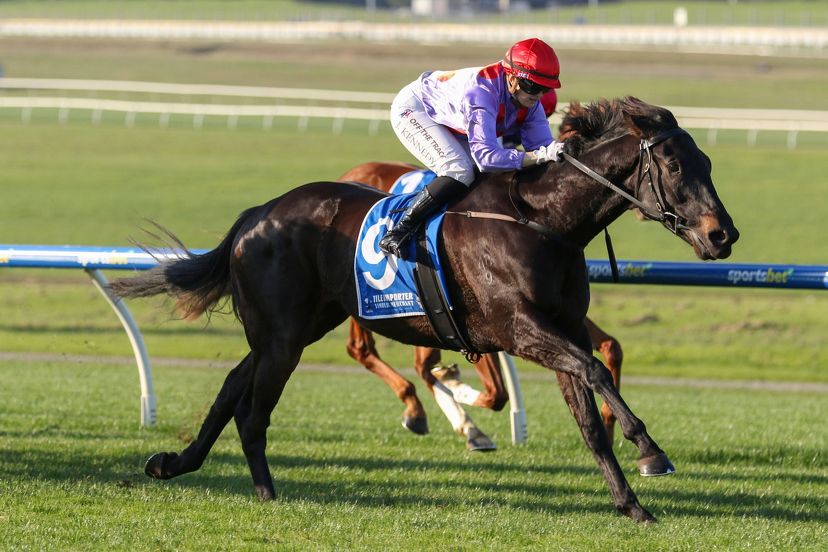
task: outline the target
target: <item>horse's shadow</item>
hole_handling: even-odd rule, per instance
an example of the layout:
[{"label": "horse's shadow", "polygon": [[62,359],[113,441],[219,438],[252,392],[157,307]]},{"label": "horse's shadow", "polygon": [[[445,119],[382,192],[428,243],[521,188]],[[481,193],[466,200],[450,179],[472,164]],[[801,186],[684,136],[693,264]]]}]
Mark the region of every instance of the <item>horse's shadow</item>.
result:
[{"label": "horse's shadow", "polygon": [[[415,506],[462,507],[469,503],[469,479],[454,480],[436,476],[441,472],[473,469],[484,476],[474,490],[477,499],[492,505],[533,512],[578,513],[607,513],[604,494],[584,490],[585,481],[594,476],[597,486],[599,475],[594,467],[553,463],[529,468],[520,462],[490,462],[472,464],[468,461],[377,458],[338,456],[315,458],[278,454],[268,456],[276,478],[276,500],[280,502],[313,502],[321,505],[356,504],[367,507],[406,507]],[[772,520],[828,522],[828,511],[822,501],[814,497],[798,497],[792,502],[790,498],[758,487],[770,478],[786,478],[794,482],[828,486],[828,476],[779,474],[742,474],[724,473],[715,477],[706,472],[685,470],[665,485],[653,480],[638,480],[635,486],[657,512],[673,517],[720,518],[724,516],[748,516]],[[109,483],[125,492],[154,485],[174,485],[183,490],[191,489],[255,498],[247,476],[247,467],[243,456],[230,453],[214,453],[200,471],[166,482],[152,481],[143,474],[144,455],[136,453],[116,456],[74,451],[18,450],[6,448],[0,454],[6,461],[5,477],[51,481]],[[682,478],[724,481],[727,488],[744,489],[743,483],[756,483],[756,490],[731,492],[721,489],[706,491],[686,491],[681,488]],[[526,474],[528,469],[542,476],[570,476],[578,481],[549,483],[533,482],[528,475],[520,482],[494,483],[497,474]],[[346,479],[329,477],[313,480],[303,473],[291,477],[292,470],[342,470],[351,473]],[[398,478],[376,477],[377,472],[434,473],[434,478],[421,477],[407,485],[401,485]],[[27,462],[13,461],[17,455],[25,455]]]}]

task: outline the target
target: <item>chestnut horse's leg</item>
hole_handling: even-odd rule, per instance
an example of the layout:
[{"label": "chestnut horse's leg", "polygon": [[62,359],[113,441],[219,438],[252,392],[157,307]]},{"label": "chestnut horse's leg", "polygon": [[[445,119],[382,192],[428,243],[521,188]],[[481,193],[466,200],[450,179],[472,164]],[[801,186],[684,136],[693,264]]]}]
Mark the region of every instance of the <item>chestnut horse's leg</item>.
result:
[{"label": "chestnut horse's leg", "polygon": [[489,437],[478,428],[472,419],[455,399],[451,390],[441,382],[437,380],[431,372],[430,368],[440,363],[440,350],[424,347],[415,347],[415,369],[428,386],[436,401],[456,432],[467,439],[467,449],[473,451],[489,451],[496,450],[496,445]]},{"label": "chestnut horse's leg", "polygon": [[405,405],[403,420],[403,426],[416,434],[424,435],[428,433],[427,415],[423,406],[416,394],[416,390],[413,384],[406,379],[380,358],[376,348],[372,333],[359,325],[355,320],[351,319],[349,339],[347,345],[348,354],[370,371],[378,376],[393,390],[396,395]]},{"label": "chestnut horse's leg", "polygon": [[579,380],[568,374],[560,372],[555,372],[566,403],[577,422],[583,437],[591,451],[601,471],[609,485],[616,507],[619,511],[637,521],[650,522],[656,519],[640,505],[636,496],[626,480],[603,430],[603,426],[597,414],[597,409],[593,393]]},{"label": "chestnut horse's leg", "polygon": [[484,389],[472,405],[497,411],[501,411],[505,406],[508,400],[508,396],[503,379],[500,363],[496,354],[483,354],[479,362],[474,365]]},{"label": "chestnut horse's leg", "polygon": [[238,403],[248,386],[252,370],[251,354],[248,354],[228,375],[215,401],[201,426],[198,437],[185,448],[180,455],[174,452],[168,452],[156,453],[147,460],[145,467],[145,473],[151,477],[158,479],[169,479],[180,475],[198,470],[215,442],[233,415]]},{"label": "chestnut horse's leg", "polygon": [[456,365],[446,366],[440,365],[439,352],[434,360],[435,366],[430,372],[439,380],[452,390],[455,400],[460,404],[490,409],[496,411],[501,411],[509,399],[502,375],[498,356],[494,354],[484,354],[478,362],[474,364],[475,369],[483,386],[483,391],[478,391],[460,380],[459,370]]},{"label": "chestnut horse's leg", "polygon": [[[586,325],[593,348],[603,356],[605,365],[610,372],[616,389],[620,390],[621,370],[623,358],[623,353],[619,342],[614,338],[606,333],[588,318],[585,319]],[[608,405],[604,402],[601,407],[601,414],[607,435],[610,443],[612,444],[614,439],[614,431],[615,417]]]}]

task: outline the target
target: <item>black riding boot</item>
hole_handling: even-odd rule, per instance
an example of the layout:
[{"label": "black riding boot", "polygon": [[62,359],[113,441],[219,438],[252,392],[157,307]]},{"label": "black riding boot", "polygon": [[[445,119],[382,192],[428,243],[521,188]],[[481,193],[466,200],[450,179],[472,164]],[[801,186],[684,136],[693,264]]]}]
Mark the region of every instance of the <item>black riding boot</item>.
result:
[{"label": "black riding boot", "polygon": [[401,248],[409,237],[413,234],[425,219],[445,204],[465,193],[468,189],[466,185],[450,177],[444,176],[436,178],[423,189],[414,199],[404,213],[401,219],[380,241],[379,246],[382,251],[400,257]]}]

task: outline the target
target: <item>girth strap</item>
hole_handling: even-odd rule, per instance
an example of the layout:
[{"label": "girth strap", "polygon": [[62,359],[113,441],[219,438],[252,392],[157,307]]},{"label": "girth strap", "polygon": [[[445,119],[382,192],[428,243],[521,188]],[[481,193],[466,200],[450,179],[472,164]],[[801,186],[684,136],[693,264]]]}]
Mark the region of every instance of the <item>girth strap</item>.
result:
[{"label": "girth strap", "polygon": [[433,330],[446,349],[459,350],[469,362],[475,363],[479,361],[481,356],[479,352],[473,350],[465,339],[452,315],[448,300],[441,285],[439,276],[429,256],[425,225],[421,225],[416,234],[416,266],[414,270],[415,280],[422,305],[431,326]]}]

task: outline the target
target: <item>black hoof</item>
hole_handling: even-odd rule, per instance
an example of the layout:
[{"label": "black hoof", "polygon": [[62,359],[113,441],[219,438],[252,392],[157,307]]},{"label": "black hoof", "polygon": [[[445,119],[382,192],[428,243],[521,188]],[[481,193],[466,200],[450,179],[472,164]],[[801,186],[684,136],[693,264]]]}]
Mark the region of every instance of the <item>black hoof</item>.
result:
[{"label": "black hoof", "polygon": [[620,507],[618,508],[621,513],[629,517],[635,521],[641,523],[649,524],[658,522],[656,518],[646,510],[638,504],[635,504],[634,506],[627,508]]},{"label": "black hoof", "polygon": [[272,500],[275,498],[275,491],[272,486],[264,485],[255,485],[255,489],[258,497],[260,501],[264,502]]},{"label": "black hoof", "polygon": [[665,453],[661,453],[656,455],[639,459],[637,463],[640,475],[646,477],[651,477],[669,475],[675,473],[675,468]]},{"label": "black hoof", "polygon": [[175,477],[169,473],[166,468],[171,460],[177,458],[177,453],[160,452],[153,455],[146,462],[144,469],[146,475],[154,479],[161,479],[163,480]]},{"label": "black hoof", "polygon": [[469,430],[469,434],[467,437],[467,442],[466,446],[468,451],[488,452],[495,451],[497,448],[496,444],[486,435],[475,427],[474,429]]},{"label": "black hoof", "polygon": [[429,433],[427,418],[421,417],[413,417],[403,416],[402,426],[412,432],[419,435],[425,435]]}]

